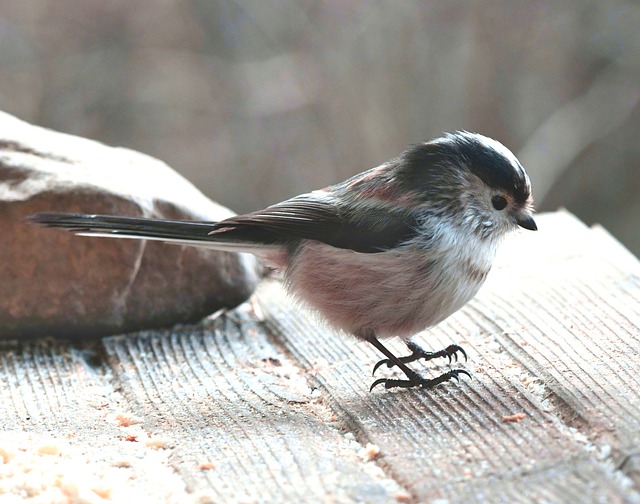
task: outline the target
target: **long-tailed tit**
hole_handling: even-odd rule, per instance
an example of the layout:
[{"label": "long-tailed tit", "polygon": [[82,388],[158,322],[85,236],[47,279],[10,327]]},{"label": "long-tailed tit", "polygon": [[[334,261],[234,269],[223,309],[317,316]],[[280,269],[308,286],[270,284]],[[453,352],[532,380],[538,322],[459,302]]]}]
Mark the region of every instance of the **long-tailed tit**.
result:
[{"label": "long-tailed tit", "polygon": [[[229,218],[219,222],[193,222],[82,214],[40,213],[29,219],[46,226],[66,228],[80,234],[124,238],[151,239],[230,251],[251,252],[283,272],[288,290],[322,315],[332,325],[372,344],[387,357],[376,365],[396,366],[406,375],[405,379],[382,378],[373,383],[387,388],[419,386],[427,388],[468,373],[461,369],[453,369],[434,379],[425,379],[406,365],[415,360],[466,355],[460,346],[452,345],[438,352],[425,351],[409,339],[413,335],[446,319],[473,298],[489,273],[498,244],[507,233],[520,227],[536,231],[529,178],[516,157],[499,142],[481,135],[467,132],[456,132],[409,148],[398,157],[335,185],[298,196],[258,211]],[[379,341],[397,335],[406,342],[411,354],[398,358]]]}]

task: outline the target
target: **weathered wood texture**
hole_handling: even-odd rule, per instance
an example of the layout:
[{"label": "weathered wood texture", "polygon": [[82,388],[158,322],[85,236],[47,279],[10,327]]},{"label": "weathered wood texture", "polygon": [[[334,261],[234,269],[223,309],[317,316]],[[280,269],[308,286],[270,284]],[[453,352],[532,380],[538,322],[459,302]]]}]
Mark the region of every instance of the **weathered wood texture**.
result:
[{"label": "weathered wood texture", "polygon": [[[24,500],[45,495],[82,498],[92,502],[210,502],[640,502],[640,263],[600,228],[589,229],[564,212],[539,217],[540,232],[521,234],[505,244],[487,283],[475,300],[440,326],[415,338],[425,347],[438,349],[456,341],[468,351],[469,363],[461,363],[474,377],[429,390],[369,391],[372,366],[380,357],[372,347],[331,331],[291,303],[276,280],[263,284],[254,299],[231,313],[192,326],[106,338],[98,345],[84,348],[50,340],[21,344],[0,344],[0,427],[0,489],[13,494],[22,489]],[[414,364],[425,376],[448,369],[446,362]],[[406,351],[400,342],[389,342],[399,354]],[[504,422],[505,417],[522,413],[518,422]],[[20,478],[24,467],[29,467],[30,482]],[[376,375],[395,375],[394,370],[383,368]]]}]

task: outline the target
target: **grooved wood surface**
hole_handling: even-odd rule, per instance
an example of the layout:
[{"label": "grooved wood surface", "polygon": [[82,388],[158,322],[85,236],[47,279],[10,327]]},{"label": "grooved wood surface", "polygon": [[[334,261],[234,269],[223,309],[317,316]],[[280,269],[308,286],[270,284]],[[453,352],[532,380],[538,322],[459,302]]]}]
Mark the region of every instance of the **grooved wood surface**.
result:
[{"label": "grooved wood surface", "polygon": [[[250,303],[194,326],[111,337],[81,346],[54,340],[0,343],[0,492],[17,494],[15,502],[193,502],[640,502],[640,263],[601,228],[590,229],[565,212],[539,216],[539,233],[523,233],[505,243],[484,288],[468,306],[434,329],[414,338],[425,348],[437,350],[455,342],[465,348],[470,360],[450,365],[468,370],[472,376],[429,390],[369,391],[372,367],[381,357],[373,347],[332,331],[289,300],[278,281],[264,282]],[[411,364],[425,376],[434,376],[450,368],[446,359]],[[407,352],[402,342],[387,342],[398,355]],[[381,367],[375,376],[397,376],[397,370]]]}]

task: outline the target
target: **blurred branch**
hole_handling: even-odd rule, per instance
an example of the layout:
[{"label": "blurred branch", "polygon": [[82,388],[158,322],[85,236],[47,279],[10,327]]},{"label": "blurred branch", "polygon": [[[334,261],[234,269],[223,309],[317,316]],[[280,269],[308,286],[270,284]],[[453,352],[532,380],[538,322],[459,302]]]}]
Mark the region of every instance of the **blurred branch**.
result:
[{"label": "blurred branch", "polygon": [[633,75],[630,62],[622,58],[618,58],[607,65],[585,93],[571,101],[555,112],[534,132],[520,152],[518,156],[524,165],[536,174],[535,186],[537,199],[541,202],[561,175],[588,146],[616,130],[627,121],[640,101],[640,85]]}]

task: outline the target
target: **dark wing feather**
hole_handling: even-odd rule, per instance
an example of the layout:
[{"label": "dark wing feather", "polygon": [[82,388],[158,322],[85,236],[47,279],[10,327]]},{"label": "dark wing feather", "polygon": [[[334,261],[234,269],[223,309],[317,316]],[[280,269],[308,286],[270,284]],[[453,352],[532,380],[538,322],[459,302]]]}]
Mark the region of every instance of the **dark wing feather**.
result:
[{"label": "dark wing feather", "polygon": [[393,211],[388,208],[374,209],[370,206],[366,207],[356,202],[348,205],[323,193],[304,194],[262,210],[243,215],[233,217],[217,223],[211,237],[228,238],[237,241],[257,241],[267,244],[284,244],[299,239],[308,239],[320,241],[339,248],[351,249],[358,252],[371,253],[387,250],[410,238],[415,234],[417,226],[415,218],[410,214],[400,211]]}]

